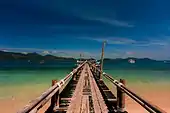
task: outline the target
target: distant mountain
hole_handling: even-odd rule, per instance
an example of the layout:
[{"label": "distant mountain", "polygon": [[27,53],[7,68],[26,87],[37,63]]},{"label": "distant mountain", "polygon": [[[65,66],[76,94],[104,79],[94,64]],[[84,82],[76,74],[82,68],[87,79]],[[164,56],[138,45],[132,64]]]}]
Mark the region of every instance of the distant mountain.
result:
[{"label": "distant mountain", "polygon": [[123,58],[110,59],[108,58],[104,59],[104,67],[107,69],[111,69],[109,68],[114,69],[168,69],[169,71],[170,67],[170,61],[168,60],[164,61],[166,60],[155,60],[147,58],[134,58],[130,57],[132,58],[127,58],[121,59]]},{"label": "distant mountain", "polygon": [[35,53],[21,54],[23,53],[8,52],[0,51],[0,60],[4,60],[2,61],[9,60],[30,60],[34,61],[49,60],[76,60],[73,58],[59,57],[51,55],[42,56],[42,55]]},{"label": "distant mountain", "polygon": [[162,60],[156,60],[148,58],[139,58],[130,57],[126,58],[119,58],[113,59],[109,58],[105,58],[104,61],[110,61],[115,62],[113,61],[118,62],[126,62],[130,60],[135,60],[133,61],[140,62],[138,61],[142,62],[140,61],[145,62],[162,62],[165,60],[160,61]]},{"label": "distant mountain", "polygon": [[13,67],[57,67],[70,65],[74,65],[76,61],[74,58],[59,57],[51,55],[47,55],[43,56],[39,54],[35,53],[21,54],[23,53],[8,52],[0,51],[0,68]]},{"label": "distant mountain", "polygon": [[[76,59],[73,58],[59,57],[51,55],[47,55],[43,56],[39,54],[35,53],[21,54],[23,53],[8,52],[0,51],[0,68],[19,67],[28,67],[32,68],[47,67],[51,68],[52,67],[66,67],[66,66],[70,67],[75,66],[76,62]],[[104,60],[104,68],[107,69],[157,69],[166,69],[170,70],[170,62],[169,60],[163,61],[165,60],[160,61],[147,58],[134,58],[130,57],[132,58],[128,58],[122,59],[124,58],[118,58],[114,59],[106,58]],[[83,60],[95,60],[91,58],[92,59],[80,59]]]}]

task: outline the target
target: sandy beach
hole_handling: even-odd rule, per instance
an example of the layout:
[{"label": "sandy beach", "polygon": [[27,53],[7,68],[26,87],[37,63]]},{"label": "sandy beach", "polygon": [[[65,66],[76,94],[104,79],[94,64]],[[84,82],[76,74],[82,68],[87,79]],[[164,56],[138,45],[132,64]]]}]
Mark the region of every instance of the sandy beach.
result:
[{"label": "sandy beach", "polygon": [[[37,84],[39,85],[34,85],[22,86],[14,87],[16,91],[20,92],[18,93],[14,93],[14,95],[10,97],[6,98],[0,99],[0,108],[2,113],[11,113],[16,112],[24,106],[31,100],[34,99],[39,96],[42,92],[46,90],[49,86],[47,85]],[[169,109],[170,101],[170,90],[168,90],[169,86],[166,84],[152,84],[148,85],[144,84],[139,84],[135,86],[135,85],[130,84],[128,87],[132,90],[152,103],[158,106],[168,112],[170,112],[170,107]],[[133,113],[147,113],[147,111],[142,108],[142,107],[130,98],[127,95],[126,97],[126,108],[128,112]],[[40,111],[41,112],[46,108],[48,107],[48,105]],[[11,86],[11,90],[13,89]],[[10,110],[9,108],[10,105]],[[38,89],[40,90],[37,90]]]},{"label": "sandy beach", "polygon": [[[12,87],[8,88],[8,93],[9,92],[12,94],[7,94],[7,97],[1,98],[0,99],[0,105],[1,113],[14,113],[18,111],[22,108],[32,100],[39,96],[49,87],[48,85],[38,84],[29,84],[31,85],[17,86],[10,86]],[[7,90],[4,89],[4,93],[7,92]],[[2,90],[2,89],[0,90],[1,92]],[[10,109],[9,107],[10,105]]]},{"label": "sandy beach", "polygon": [[[137,94],[146,100],[155,105],[159,107],[167,112],[170,112],[170,106],[169,108],[170,102],[170,91],[169,89],[170,85],[169,83],[165,83],[154,82],[150,83],[141,83],[135,84],[131,83],[127,84],[129,83],[126,84],[129,89]],[[130,97],[126,95],[126,110],[130,113],[148,113],[145,109],[136,102],[130,98]],[[109,87],[114,93],[115,94],[116,94],[115,87],[112,87],[112,84],[108,83],[107,83]]]},{"label": "sandy beach", "polygon": [[[170,93],[169,86],[165,84],[158,85],[158,84],[153,85],[152,83],[152,85],[148,85],[144,84],[145,85],[131,86],[131,87],[129,86],[131,90],[136,92],[137,94],[151,103],[155,105],[169,113],[170,111],[170,106],[169,108],[170,102]],[[149,113],[146,110],[130,98],[131,97],[126,96],[126,105],[127,111],[129,111],[131,113]]]}]

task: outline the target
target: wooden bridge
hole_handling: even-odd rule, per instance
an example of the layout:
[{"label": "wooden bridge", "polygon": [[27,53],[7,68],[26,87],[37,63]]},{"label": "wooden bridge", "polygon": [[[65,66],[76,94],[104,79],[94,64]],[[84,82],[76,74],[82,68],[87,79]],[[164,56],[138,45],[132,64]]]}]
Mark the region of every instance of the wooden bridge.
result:
[{"label": "wooden bridge", "polygon": [[[44,113],[126,113],[129,111],[126,111],[125,106],[125,95],[129,96],[130,97],[134,100],[150,113],[166,113],[166,112],[142,98],[125,86],[125,80],[120,79],[122,80],[119,81],[114,79],[110,76],[102,71],[101,71],[100,67],[96,66],[96,63],[89,61],[84,61],[76,68],[69,74],[66,77],[59,81],[53,80],[52,83],[52,87],[51,87],[39,97],[32,101],[22,109],[17,112],[20,113],[38,113],[41,108],[43,108],[46,103],[50,101],[50,105],[49,105],[48,109],[45,110]],[[105,83],[102,79],[104,77],[107,79],[117,87],[115,90],[117,90],[117,94],[115,95],[111,92]]]}]

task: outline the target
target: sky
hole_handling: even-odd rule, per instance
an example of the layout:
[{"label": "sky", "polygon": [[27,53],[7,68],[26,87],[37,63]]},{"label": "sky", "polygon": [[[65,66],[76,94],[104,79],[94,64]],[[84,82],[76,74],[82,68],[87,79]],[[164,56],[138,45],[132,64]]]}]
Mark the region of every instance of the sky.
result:
[{"label": "sky", "polygon": [[168,0],[0,0],[0,50],[6,51],[23,52],[21,53],[36,52],[42,54],[50,54],[58,56],[65,56],[78,57],[81,52],[84,57],[89,57],[100,58],[102,43],[105,39],[107,42],[105,49],[105,57],[110,58],[123,58],[130,57],[145,58],[160,59],[158,60],[170,59],[170,1]]}]

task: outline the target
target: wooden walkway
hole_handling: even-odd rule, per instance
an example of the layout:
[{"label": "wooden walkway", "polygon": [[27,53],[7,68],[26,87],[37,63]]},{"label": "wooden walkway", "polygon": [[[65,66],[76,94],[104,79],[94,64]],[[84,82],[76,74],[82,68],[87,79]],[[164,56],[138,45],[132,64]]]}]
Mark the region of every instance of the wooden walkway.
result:
[{"label": "wooden walkway", "polygon": [[91,72],[88,64],[86,64],[83,69],[82,73],[81,74],[78,82],[73,96],[70,104],[68,108],[68,112],[66,113],[90,113],[90,106],[89,97],[91,97],[93,102],[91,106],[94,106],[94,112],[97,113],[108,113],[107,107],[102,96],[96,83],[92,73]]},{"label": "wooden walkway", "polygon": [[91,86],[92,96],[93,100],[94,108],[95,113],[108,113],[108,110],[104,100],[100,91],[97,85],[93,75],[91,71],[90,70],[89,65],[87,68],[89,76],[90,86]]},{"label": "wooden walkway", "polygon": [[[83,104],[89,104],[89,103],[85,101],[85,99],[87,99],[89,98],[85,95],[83,95],[83,90],[85,82],[84,80],[85,74],[85,68],[83,68],[82,72],[81,72],[79,80],[76,87],[75,91],[71,100],[71,102],[68,108],[68,112],[66,113],[74,113],[79,112],[77,113],[82,113],[85,108],[84,107],[88,106]],[[89,113],[88,111],[84,113]],[[86,67],[86,66],[87,65],[83,66]],[[83,103],[84,101],[86,102],[84,103]]]},{"label": "wooden walkway", "polygon": [[[22,109],[17,112],[20,113],[38,113],[39,109],[43,108],[46,103],[50,101],[52,102],[44,112],[47,113],[127,113],[126,109],[125,108],[125,94],[133,99],[150,113],[166,113],[165,111],[154,105],[150,103],[130,90],[130,89],[125,86],[125,82],[124,80],[120,80],[120,81],[114,79],[109,75],[100,70],[101,69],[95,65],[97,64],[86,61],[84,62],[83,62],[76,68],[71,72],[64,78],[61,80],[57,82],[53,79],[52,86],[39,97],[32,101]],[[117,90],[117,94],[116,96],[112,93],[104,82],[100,77],[104,77],[108,80],[114,85],[116,86],[115,90]]]}]

